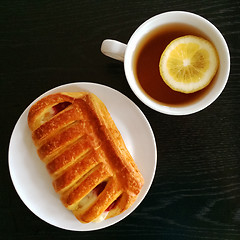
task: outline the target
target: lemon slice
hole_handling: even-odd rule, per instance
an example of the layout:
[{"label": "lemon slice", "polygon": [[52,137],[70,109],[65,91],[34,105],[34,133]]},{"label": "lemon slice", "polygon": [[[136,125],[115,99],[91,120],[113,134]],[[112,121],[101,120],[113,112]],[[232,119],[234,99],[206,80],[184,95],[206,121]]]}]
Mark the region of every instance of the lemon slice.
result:
[{"label": "lemon slice", "polygon": [[202,89],[210,83],[217,71],[219,63],[218,55],[216,50],[214,46],[208,41],[202,38],[190,35],[180,37],[174,40],[167,46],[162,55],[159,63],[160,73],[165,83],[171,88],[176,91],[187,93],[192,93]]}]

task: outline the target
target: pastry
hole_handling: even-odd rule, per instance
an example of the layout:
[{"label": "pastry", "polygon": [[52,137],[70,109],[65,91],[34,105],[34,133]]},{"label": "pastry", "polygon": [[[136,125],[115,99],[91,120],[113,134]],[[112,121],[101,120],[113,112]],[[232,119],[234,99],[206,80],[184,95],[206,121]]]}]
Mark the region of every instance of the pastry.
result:
[{"label": "pastry", "polygon": [[28,116],[28,123],[29,127],[32,132],[32,138],[40,158],[45,164],[47,169],[53,180],[53,186],[55,190],[60,196],[62,202],[67,209],[71,210],[78,220],[83,223],[96,222],[118,215],[130,207],[136,199],[142,187],[144,180],[128,150],[127,149],[120,133],[110,115],[106,107],[98,97],[91,93],[85,92],[67,93],[63,92],[50,95],[43,98],[31,106]]}]

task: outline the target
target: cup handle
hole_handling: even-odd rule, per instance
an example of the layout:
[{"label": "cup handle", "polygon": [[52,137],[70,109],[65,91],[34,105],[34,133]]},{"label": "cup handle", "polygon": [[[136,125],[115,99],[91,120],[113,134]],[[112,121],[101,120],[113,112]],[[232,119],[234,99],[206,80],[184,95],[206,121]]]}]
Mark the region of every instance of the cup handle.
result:
[{"label": "cup handle", "polygon": [[101,52],[105,55],[114,59],[118,60],[122,62],[124,61],[125,50],[126,50],[127,45],[118,41],[109,39],[107,39],[103,41],[101,47]]}]

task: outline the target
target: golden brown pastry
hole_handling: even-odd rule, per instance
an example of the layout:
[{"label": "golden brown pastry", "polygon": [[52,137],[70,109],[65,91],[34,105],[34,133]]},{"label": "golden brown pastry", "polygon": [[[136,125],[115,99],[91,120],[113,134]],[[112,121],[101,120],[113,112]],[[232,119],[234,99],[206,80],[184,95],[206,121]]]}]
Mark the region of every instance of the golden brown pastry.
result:
[{"label": "golden brown pastry", "polygon": [[72,211],[78,220],[84,223],[98,221],[118,215],[130,207],[136,199],[140,191],[144,181],[142,176],[126,147],[121,135],[102,101],[93,94],[85,92],[80,92],[76,93],[61,93],[53,94],[43,98],[33,105],[29,111],[28,120],[29,127],[32,132],[32,138],[37,148],[38,154],[40,158],[46,165],[46,167],[53,179],[53,185],[56,192],[60,194],[61,200],[65,207]]}]

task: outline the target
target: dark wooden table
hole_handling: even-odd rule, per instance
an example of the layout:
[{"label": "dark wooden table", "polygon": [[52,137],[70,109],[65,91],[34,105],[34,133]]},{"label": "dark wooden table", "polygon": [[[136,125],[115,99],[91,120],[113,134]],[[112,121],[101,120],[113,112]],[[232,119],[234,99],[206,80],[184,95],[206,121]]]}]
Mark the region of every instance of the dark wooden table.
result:
[{"label": "dark wooden table", "polygon": [[[224,239],[233,240],[240,239],[240,131],[239,127],[240,121],[240,47],[240,0],[207,0],[199,1],[161,0],[139,1],[111,0],[75,1],[0,1],[0,62],[1,110],[1,123],[0,200],[0,239],[100,239],[175,239]],[[15,124],[23,111],[33,100],[46,91],[60,85],[73,82],[92,82],[107,85],[123,93],[139,106],[151,124],[157,143],[158,161],[155,178],[149,193],[137,209],[129,216],[117,224],[105,229],[91,232],[77,232],[63,230],[50,225],[38,218],[26,207],[17,194],[11,180],[8,167],[8,148],[11,134]],[[122,63],[104,57],[100,51],[101,42],[107,38],[113,38],[126,43],[135,29],[145,20],[157,14],[172,10],[182,10],[196,13],[210,20],[223,34],[228,44],[231,56],[231,71],[228,83],[224,91],[218,99],[206,109],[193,115],[177,117],[155,112],[140,102],[130,89],[125,77]]]}]

